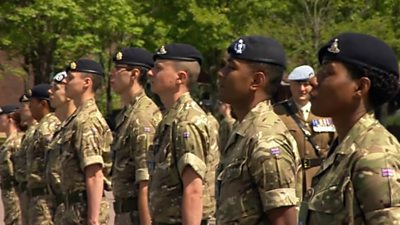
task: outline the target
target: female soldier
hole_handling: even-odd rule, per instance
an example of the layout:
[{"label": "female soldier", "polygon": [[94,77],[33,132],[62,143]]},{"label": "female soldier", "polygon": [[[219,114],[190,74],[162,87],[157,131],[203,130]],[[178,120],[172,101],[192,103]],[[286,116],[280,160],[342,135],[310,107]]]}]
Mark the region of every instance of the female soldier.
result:
[{"label": "female soldier", "polygon": [[17,225],[21,224],[21,212],[20,208],[18,195],[16,191],[17,184],[15,180],[14,171],[14,166],[12,160],[11,161],[12,154],[19,150],[20,146],[21,140],[23,133],[20,133],[20,115],[15,111],[18,109],[17,106],[11,105],[7,105],[0,107],[0,126],[6,133],[7,138],[4,143],[0,148],[0,173],[1,181],[0,185],[1,189],[1,195],[4,208],[4,221],[6,225]]},{"label": "female soldier", "polygon": [[313,89],[311,96],[312,107],[311,111],[319,116],[332,117],[338,136],[320,170],[313,179],[312,188],[308,190],[300,212],[300,224],[322,224],[326,225],[337,224],[351,224],[355,225],[372,224],[396,224],[400,222],[400,184],[398,180],[400,176],[400,146],[396,138],[387,131],[374,117],[373,110],[387,101],[397,93],[399,86],[399,75],[397,58],[393,50],[381,40],[368,35],[353,33],[344,33],[335,37],[319,50],[318,56],[321,68],[317,74],[316,80],[312,81]]}]

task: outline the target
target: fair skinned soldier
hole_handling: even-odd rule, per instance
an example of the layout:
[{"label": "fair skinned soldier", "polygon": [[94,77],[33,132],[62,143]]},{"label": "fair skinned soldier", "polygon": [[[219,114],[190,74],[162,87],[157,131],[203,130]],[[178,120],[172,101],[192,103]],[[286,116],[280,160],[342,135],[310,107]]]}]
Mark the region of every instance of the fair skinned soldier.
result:
[{"label": "fair skinned soldier", "polygon": [[5,225],[21,225],[21,213],[19,199],[17,192],[17,183],[15,179],[15,174],[14,163],[12,159],[12,155],[19,150],[20,146],[21,140],[23,133],[20,132],[20,115],[17,111],[18,107],[15,105],[7,105],[0,107],[0,129],[4,130],[7,138],[3,144],[0,148],[0,174],[1,180],[0,184],[1,190],[1,196],[3,204],[4,210],[4,221]]},{"label": "fair skinned soldier", "polygon": [[54,204],[47,190],[47,186],[45,178],[45,155],[54,133],[60,122],[53,112],[49,102],[49,96],[48,91],[50,88],[50,84],[40,84],[33,87],[30,91],[29,100],[30,100],[29,105],[33,118],[39,122],[33,136],[33,141],[27,149],[26,155],[27,171],[26,169],[28,195],[29,197],[29,208],[28,217],[30,225],[34,225],[53,224],[52,219],[52,215]]},{"label": "fair skinned soldier", "polygon": [[149,170],[151,175],[149,185],[149,205],[154,225],[178,224],[193,225],[204,225],[212,222],[215,211],[214,189],[215,171],[218,160],[218,147],[216,133],[210,130],[209,122],[205,113],[191,97],[189,91],[189,86],[195,83],[199,75],[202,57],[198,50],[189,45],[176,43],[161,47],[154,56],[155,66],[148,73],[152,91],[159,96],[167,111],[159,125],[155,136],[154,145],[149,157]]},{"label": "fair skinned soldier", "polygon": [[316,79],[311,82],[313,89],[310,94],[312,104],[311,111],[319,116],[331,117],[335,126],[338,136],[330,148],[326,160],[322,163],[321,168],[312,180],[312,188],[307,191],[300,209],[300,225],[330,225],[345,224],[360,225],[399,224],[400,220],[400,185],[399,181],[400,167],[400,145],[396,138],[386,130],[379,121],[375,119],[374,111],[398,93],[399,89],[399,70],[398,61],[395,51],[383,41],[371,35],[350,32],[336,35],[319,49],[318,56],[320,68],[316,75]]},{"label": "fair skinned soldier", "polygon": [[237,119],[235,126],[225,147],[221,152],[221,159],[218,171],[218,195],[217,224],[224,225],[233,224],[254,225],[258,224],[289,225],[297,225],[297,212],[296,208],[298,201],[296,194],[297,178],[300,162],[295,141],[284,124],[274,112],[270,100],[275,93],[281,80],[286,63],[285,53],[282,46],[273,39],[259,36],[244,36],[233,42],[227,49],[229,56],[226,65],[218,72],[219,86],[219,99],[231,105]]},{"label": "fair skinned soldier", "polygon": [[28,219],[29,199],[27,191],[26,168],[27,163],[26,155],[26,151],[33,141],[32,139],[37,125],[37,121],[33,118],[29,106],[29,99],[25,93],[20,98],[20,106],[19,111],[21,119],[20,125],[21,129],[25,129],[25,132],[22,138],[21,145],[20,149],[14,153],[12,157],[14,164],[15,174],[15,178],[18,184],[17,192],[19,196],[21,213],[22,217],[22,224],[28,224]]},{"label": "fair skinned soldier", "polygon": [[72,100],[66,97],[65,90],[66,81],[67,73],[63,71],[56,74],[52,79],[51,87],[49,90],[49,97],[51,106],[55,109],[54,115],[61,121],[61,125],[59,127],[55,132],[47,151],[46,158],[46,177],[47,187],[49,192],[52,197],[54,204],[53,218],[54,224],[59,224],[61,221],[61,217],[65,210],[65,206],[63,203],[63,198],[60,177],[60,165],[61,149],[59,145],[62,141],[62,138],[60,130],[63,126],[63,122],[76,110],[76,108]]},{"label": "fair skinned soldier", "polygon": [[312,89],[311,80],[315,79],[314,70],[309,65],[304,65],[297,67],[289,74],[288,79],[292,96],[290,99],[278,103],[274,106],[274,110],[280,117],[296,140],[302,162],[303,171],[302,172],[302,196],[307,189],[311,187],[311,180],[312,178],[318,170],[320,165],[325,157],[330,145],[333,141],[335,136],[335,130],[331,119],[315,116],[311,111],[310,93]]},{"label": "fair skinned soldier", "polygon": [[147,72],[153,65],[153,55],[146,50],[139,48],[126,48],[121,51],[116,53],[114,57],[114,68],[110,76],[110,82],[112,88],[116,94],[121,96],[122,102],[124,107],[116,119],[116,126],[114,130],[114,141],[112,146],[113,156],[113,164],[112,177],[114,201],[114,211],[116,212],[115,225],[151,225],[151,219],[148,204],[148,185],[149,175],[147,167],[147,159],[148,151],[152,144],[156,128],[162,116],[160,111],[157,106],[146,94],[144,88],[147,81]]},{"label": "fair skinned soldier", "polygon": [[65,196],[65,212],[62,218],[62,224],[67,225],[79,224],[98,225],[104,225],[108,223],[109,219],[109,205],[104,196],[105,189],[109,190],[111,184],[109,180],[111,162],[110,145],[112,141],[112,134],[105,120],[97,107],[95,100],[95,92],[101,85],[104,75],[101,65],[92,60],[86,59],[80,59],[70,63],[66,70],[68,74],[65,90],[67,97],[73,100],[77,109],[65,122],[61,131],[63,138],[61,142],[61,163],[60,175],[63,192]]}]

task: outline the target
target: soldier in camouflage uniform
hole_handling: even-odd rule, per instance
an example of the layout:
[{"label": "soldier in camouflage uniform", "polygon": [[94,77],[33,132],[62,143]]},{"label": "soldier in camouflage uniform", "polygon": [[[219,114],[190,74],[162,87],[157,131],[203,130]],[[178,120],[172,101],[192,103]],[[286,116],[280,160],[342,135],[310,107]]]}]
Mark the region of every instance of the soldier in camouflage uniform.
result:
[{"label": "soldier in camouflage uniform", "polygon": [[210,98],[210,95],[206,92],[207,93],[203,93],[202,99],[200,100],[199,104],[204,111],[206,112],[207,118],[209,122],[209,126],[211,131],[215,133],[212,135],[217,137],[217,142],[220,143],[219,132],[218,133],[220,125],[218,121],[214,116],[212,112],[212,102]]},{"label": "soldier in camouflage uniform", "polygon": [[219,134],[219,150],[221,151],[224,149],[230,135],[233,129],[233,126],[236,121],[232,116],[231,111],[231,107],[230,105],[226,103],[220,102],[219,109],[219,111],[222,117],[219,124],[220,124],[218,132]]},{"label": "soldier in camouflage uniform", "polygon": [[12,155],[12,159],[14,163],[14,168],[15,178],[18,184],[17,192],[19,197],[20,206],[22,218],[22,224],[28,224],[28,218],[29,200],[27,191],[26,186],[26,161],[27,163],[26,155],[26,151],[33,141],[33,135],[36,129],[37,123],[35,119],[33,118],[29,108],[29,99],[26,94],[25,94],[20,97],[20,101],[21,105],[19,109],[19,112],[21,116],[21,128],[23,127],[27,128],[22,138],[21,145],[20,149]]},{"label": "soldier in camouflage uniform", "polygon": [[5,130],[6,132],[7,138],[3,144],[0,148],[0,173],[1,181],[0,185],[1,189],[1,196],[3,204],[4,210],[4,219],[5,225],[17,225],[21,224],[21,212],[20,208],[19,199],[16,189],[17,189],[17,184],[15,180],[15,175],[14,164],[12,160],[12,156],[15,152],[19,150],[22,136],[23,133],[20,133],[19,124],[20,116],[17,112],[17,106],[13,105],[6,105],[1,107],[0,108],[0,129]]},{"label": "soldier in camouflage uniform", "polygon": [[30,107],[33,117],[39,122],[34,133],[32,138],[33,142],[29,146],[26,151],[27,167],[26,172],[27,178],[27,185],[29,200],[29,210],[28,215],[29,225],[38,225],[53,224],[52,219],[52,215],[54,204],[52,199],[47,190],[45,174],[45,155],[54,133],[60,122],[56,116],[52,112],[49,100],[49,94],[50,84],[40,84],[33,87],[29,96],[30,102]]},{"label": "soldier in camouflage uniform", "polygon": [[315,79],[313,68],[307,65],[304,65],[297,67],[289,74],[288,79],[292,96],[289,100],[282,101],[274,105],[274,111],[281,119],[285,124],[293,136],[295,138],[302,162],[302,187],[303,193],[300,195],[303,196],[306,190],[311,187],[311,180],[318,170],[320,165],[324,159],[335,137],[335,129],[331,118],[327,118],[319,117],[310,112],[311,107],[311,103],[309,99],[309,94],[312,88],[310,83],[312,79]]},{"label": "soldier in camouflage uniform", "polygon": [[54,113],[61,122],[61,124],[55,132],[53,138],[50,143],[46,153],[46,178],[48,191],[52,198],[54,202],[54,211],[52,212],[54,224],[60,224],[62,216],[65,210],[65,206],[63,203],[64,199],[63,198],[60,177],[60,168],[61,146],[62,137],[60,131],[63,125],[63,123],[76,109],[73,101],[65,96],[65,88],[67,73],[64,71],[56,74],[53,78],[49,92],[50,103],[53,108],[56,108]]},{"label": "soldier in camouflage uniform", "polygon": [[214,193],[215,171],[218,160],[218,148],[216,132],[212,132],[207,116],[197,103],[191,98],[188,88],[191,84],[195,83],[200,72],[202,57],[198,50],[188,44],[172,44],[162,46],[154,56],[155,65],[148,75],[152,85],[151,89],[159,95],[167,111],[159,125],[155,136],[154,147],[149,156],[150,181],[149,186],[149,201],[153,224],[158,225],[171,224],[207,224],[212,222],[215,211],[215,198]]},{"label": "soldier in camouflage uniform", "polygon": [[72,99],[77,107],[77,109],[63,124],[60,136],[62,137],[59,142],[61,153],[61,168],[60,170],[62,189],[65,196],[65,211],[61,222],[63,225],[96,224],[107,225],[109,218],[109,211],[110,207],[104,196],[104,190],[110,190],[111,184],[110,180],[111,160],[110,145],[112,141],[112,134],[101,113],[97,107],[95,100],[95,92],[101,85],[104,74],[102,67],[96,62],[88,59],[82,59],[71,63],[67,68],[67,73],[66,96]]},{"label": "soldier in camouflage uniform", "polygon": [[295,225],[297,221],[297,215],[296,206],[298,202],[298,195],[296,197],[297,177],[300,166],[300,161],[295,140],[279,117],[273,111],[270,100],[275,93],[281,80],[286,63],[285,54],[282,46],[273,39],[259,36],[244,36],[233,42],[228,49],[229,56],[227,64],[218,72],[219,84],[219,95],[221,101],[231,104],[237,118],[237,122],[221,155],[218,178],[218,192],[217,225],[238,224],[248,225],[275,224]]},{"label": "soldier in camouflage uniform", "polygon": [[374,117],[373,110],[395,95],[399,89],[399,76],[398,61],[394,51],[386,44],[373,36],[355,33],[344,33],[336,36],[321,48],[318,55],[321,67],[316,76],[316,80],[312,82],[313,90],[311,94],[312,112],[319,116],[332,117],[338,136],[330,150],[327,159],[323,162],[319,171],[314,177],[312,183],[312,188],[308,190],[300,211],[300,224],[319,225],[347,224],[354,225],[400,224],[400,184],[399,180],[400,172],[400,145],[394,136],[389,133]]},{"label": "soldier in camouflage uniform", "polygon": [[116,214],[115,221],[115,225],[151,225],[151,220],[148,205],[148,185],[149,175],[147,165],[147,157],[148,151],[152,144],[156,128],[161,119],[161,113],[156,105],[146,94],[143,88],[147,81],[146,76],[147,72],[153,65],[152,54],[144,49],[136,48],[126,48],[116,54],[114,58],[115,66],[110,78],[111,86],[116,93],[121,96],[124,107],[117,117],[112,148],[113,154],[113,167],[112,174],[113,194],[115,199],[114,206],[114,210]]}]

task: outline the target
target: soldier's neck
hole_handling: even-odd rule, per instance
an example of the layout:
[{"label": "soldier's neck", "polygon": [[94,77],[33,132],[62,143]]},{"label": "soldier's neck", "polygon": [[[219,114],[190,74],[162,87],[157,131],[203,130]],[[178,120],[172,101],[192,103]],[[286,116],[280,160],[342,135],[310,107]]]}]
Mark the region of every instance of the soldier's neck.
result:
[{"label": "soldier's neck", "polygon": [[9,124],[7,129],[6,132],[5,131],[7,137],[8,137],[14,133],[18,133],[19,131],[19,129],[13,124]]},{"label": "soldier's neck", "polygon": [[125,106],[129,105],[132,101],[143,89],[140,85],[137,84],[137,85],[134,84],[126,93],[122,94],[121,97],[122,104]]},{"label": "soldier's neck", "polygon": [[181,96],[190,91],[187,89],[183,88],[178,91],[171,94],[167,94],[159,95],[162,102],[166,109],[169,110],[174,104]]},{"label": "soldier's neck", "polygon": [[258,94],[253,96],[252,98],[238,104],[232,104],[232,107],[235,114],[237,118],[237,120],[241,122],[249,112],[261,102],[266,101],[270,98],[269,97],[263,93],[262,94]]},{"label": "soldier's neck", "polygon": [[67,119],[76,109],[76,108],[72,100],[71,101],[65,102],[62,106],[58,107],[55,111],[55,114],[60,121],[63,121]]},{"label": "soldier's neck", "polygon": [[367,113],[366,109],[359,109],[352,113],[337,113],[337,115],[332,115],[332,120],[335,126],[339,141],[340,142],[344,141],[343,140],[351,129],[359,120],[359,119]]},{"label": "soldier's neck", "polygon": [[86,102],[90,100],[95,98],[95,93],[90,91],[89,93],[89,91],[82,94],[82,95],[75,99],[73,99],[74,103],[77,108],[82,105]]},{"label": "soldier's neck", "polygon": [[297,105],[298,106],[301,108],[302,107],[308,104],[309,102],[309,100],[305,100],[293,99],[294,101]]}]

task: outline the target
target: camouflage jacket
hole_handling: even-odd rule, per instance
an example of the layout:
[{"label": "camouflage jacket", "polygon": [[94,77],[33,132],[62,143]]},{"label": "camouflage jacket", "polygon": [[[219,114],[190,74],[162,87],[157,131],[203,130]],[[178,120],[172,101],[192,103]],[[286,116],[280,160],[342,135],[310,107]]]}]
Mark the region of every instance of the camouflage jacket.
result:
[{"label": "camouflage jacket", "polygon": [[27,149],[26,155],[27,159],[27,171],[26,169],[27,177],[27,187],[31,189],[34,188],[41,188],[46,187],[45,172],[45,155],[51,140],[55,131],[60,123],[59,119],[53,113],[49,113],[42,118],[38,124],[34,134],[32,138],[33,141]]},{"label": "camouflage jacket", "polygon": [[14,163],[12,159],[12,155],[19,150],[21,144],[21,140],[23,133],[19,133],[15,132],[8,137],[0,148],[0,174],[1,180],[2,182],[9,181],[14,181],[15,179],[15,174]]},{"label": "camouflage jacket", "polygon": [[[149,175],[147,165],[147,159],[148,151],[152,144],[156,128],[161,119],[161,113],[155,103],[150,98],[146,96],[145,92],[141,91],[132,101],[132,102],[121,111],[116,120],[116,128],[114,132],[114,141],[112,146],[113,158],[114,159],[112,176],[113,192],[115,198],[137,197],[136,184],[141,181],[145,181],[149,180]],[[132,204],[136,204],[134,201]]]},{"label": "camouflage jacket", "polygon": [[32,125],[25,131],[21,141],[21,145],[18,151],[17,151],[12,155],[12,159],[14,163],[15,177],[16,181],[20,184],[25,183],[26,181],[26,167],[27,162],[26,153],[27,149],[33,142],[33,136],[35,132],[37,125],[37,123],[36,123]]},{"label": "camouflage jacket", "polygon": [[218,193],[217,224],[241,224],[246,225],[265,224],[269,224],[265,213],[269,210],[286,206],[296,206],[298,202],[298,198],[296,195],[296,189],[298,180],[297,176],[300,169],[300,160],[296,142],[284,124],[274,112],[269,102],[259,102],[245,117],[241,122],[237,122],[225,148],[221,154],[221,161],[219,166],[218,183]]},{"label": "camouflage jacket", "polygon": [[190,166],[200,176],[203,181],[203,219],[207,219],[213,216],[215,211],[215,198],[214,193],[215,171],[218,160],[218,149],[216,133],[211,131],[210,124],[205,113],[190,96],[190,94],[186,93],[180,97],[174,105],[169,109],[160,123],[157,130],[154,143],[154,147],[149,156],[149,168],[151,176],[149,186],[149,205],[153,220],[160,223],[177,223],[181,222],[181,205],[183,192],[182,179],[182,174],[183,170],[186,166]]},{"label": "camouflage jacket", "polygon": [[55,132],[53,137],[50,143],[46,153],[46,177],[47,187],[51,195],[58,195],[62,194],[61,181],[60,175],[61,165],[61,159],[62,141],[63,139],[61,130],[64,126],[66,121],[63,121]]},{"label": "camouflage jacket", "polygon": [[300,224],[325,225],[342,224],[355,225],[396,224],[400,223],[400,185],[399,181],[400,173],[400,145],[394,136],[389,133],[374,117],[373,113],[368,113],[363,116],[351,129],[341,143],[335,146],[330,152],[328,157],[321,166],[320,170],[313,179],[313,187],[306,192],[305,201],[301,204],[300,218]]},{"label": "camouflage jacket", "polygon": [[220,122],[219,131],[218,129],[219,135],[219,150],[221,150],[222,151],[225,147],[231,133],[233,129],[234,124],[236,121],[234,118],[230,117],[224,117]]},{"label": "camouflage jacket", "polygon": [[104,178],[104,189],[110,189],[111,184],[110,179],[111,163],[111,158],[110,145],[112,141],[112,134],[105,120],[97,107],[94,99],[90,99],[82,104],[65,122],[64,126],[61,131],[61,139],[59,142],[61,154],[60,164],[61,164],[60,174],[63,192],[64,193],[68,193],[86,190],[85,174],[84,169],[88,166],[96,164],[100,164],[102,167]]}]

